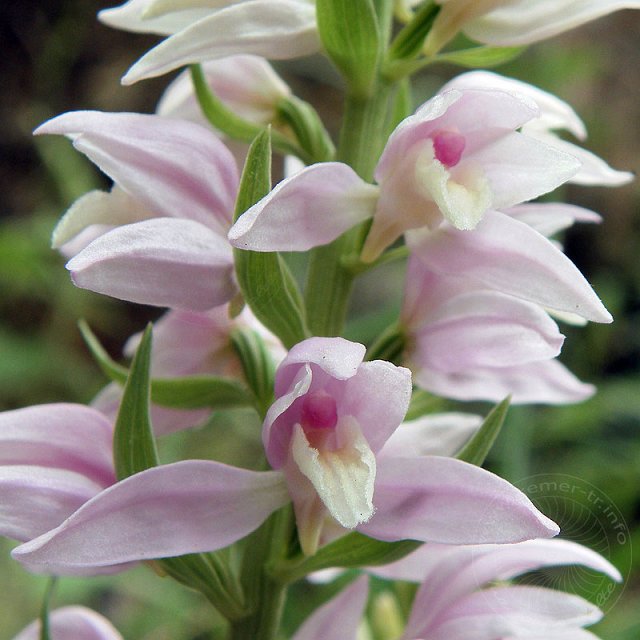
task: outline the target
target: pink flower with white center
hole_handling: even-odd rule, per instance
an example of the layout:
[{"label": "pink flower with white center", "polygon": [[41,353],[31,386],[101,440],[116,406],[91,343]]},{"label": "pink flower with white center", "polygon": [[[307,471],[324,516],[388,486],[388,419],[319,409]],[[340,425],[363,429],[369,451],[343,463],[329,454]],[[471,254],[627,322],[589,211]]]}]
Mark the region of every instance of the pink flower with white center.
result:
[{"label": "pink flower with white center", "polygon": [[320,44],[316,25],[314,0],[216,0],[212,2],[199,0],[130,0],[123,5],[99,12],[99,19],[110,26],[129,31],[171,35],[142,57],[127,73],[121,82],[131,84],[142,79],[158,76],[190,63],[199,63],[240,54],[252,54],[271,59],[285,59],[308,55],[320,51]]},{"label": "pink flower with white center", "polygon": [[[233,112],[248,121],[258,124],[265,125],[274,120],[278,103],[291,96],[291,90],[265,59],[255,55],[234,55],[223,59],[206,62],[202,66],[205,77],[214,94]],[[204,117],[195,95],[190,72],[185,71],[169,84],[158,102],[156,113],[163,116],[183,119],[207,125],[208,121]]]},{"label": "pink flower with white center", "polygon": [[[501,46],[524,45],[543,40],[619,10],[640,8],[639,0],[537,0],[533,2],[526,0],[436,0],[442,7],[425,42],[424,50],[427,55],[435,54],[460,31],[473,40],[485,44]],[[411,5],[417,4],[417,0],[410,0]]]},{"label": "pink flower with white center", "polygon": [[[251,330],[259,334],[276,364],[284,358],[286,351],[278,339],[259,323],[246,305],[238,316],[231,318],[228,306],[224,305],[205,312],[197,312],[181,310],[170,310],[154,324],[151,357],[151,377],[156,378],[174,378],[201,374],[242,379],[243,375],[241,363],[231,341],[231,335],[234,330]],[[151,421],[156,435],[163,435],[200,424],[211,415],[211,409],[180,410],[151,404]],[[115,422],[122,396],[122,389],[120,385],[113,383],[106,386],[93,400],[90,404]],[[129,338],[124,347],[124,356],[133,357],[143,334],[139,333]]]},{"label": "pink flower with white center", "polygon": [[[621,581],[620,573],[603,557],[587,548],[567,540],[531,540],[516,544],[465,546],[425,545],[402,560],[384,566],[371,568],[371,572],[384,578],[420,582],[421,586],[416,595],[408,622],[400,640],[514,640],[518,638],[538,638],[548,640],[584,640],[597,638],[580,628],[597,622],[602,614],[597,607],[580,597],[567,593],[544,588],[511,585],[489,586],[541,568],[569,565],[579,565],[604,574],[613,580]],[[367,578],[361,577],[312,614],[294,635],[292,640],[356,640],[367,600]],[[345,623],[339,628],[338,620]]]},{"label": "pink flower with white center", "polygon": [[587,136],[585,125],[569,104],[551,94],[524,82],[486,71],[472,71],[458,76],[445,85],[443,90],[452,89],[464,90],[471,89],[498,89],[510,93],[519,94],[534,101],[540,109],[539,116],[523,125],[522,130],[526,135],[533,137],[572,155],[580,161],[582,167],[567,181],[576,184],[598,186],[618,186],[626,184],[635,178],[632,173],[613,169],[599,157],[575,144],[564,140],[555,133],[556,129],[567,131],[583,142]]},{"label": "pink flower with white center", "polygon": [[[407,346],[404,356],[413,373],[415,385],[440,395],[461,400],[485,400],[498,401],[510,394],[514,403],[541,402],[555,404],[581,401],[593,394],[593,387],[580,382],[562,365],[554,359],[559,353],[564,339],[554,322],[540,305],[505,293],[480,280],[427,268],[420,256],[410,257],[401,322],[407,337]],[[549,243],[550,248],[562,254]],[[528,268],[525,260],[522,269]]]},{"label": "pink flower with white center", "polygon": [[491,473],[453,458],[417,455],[412,449],[400,455],[393,436],[405,413],[411,392],[410,372],[381,361],[363,362],[365,347],[339,338],[311,338],[295,346],[279,367],[276,377],[276,399],[265,419],[263,435],[267,457],[276,471],[255,472],[211,461],[191,460],[155,467],[129,477],[106,489],[56,528],[14,550],[13,556],[32,571],[71,575],[136,560],[159,558],[220,549],[248,535],[275,511],[293,501],[300,543],[307,553],[313,553],[318,545],[354,529],[380,540],[415,539],[450,543],[507,542],[556,535],[558,527],[540,513],[520,491]]},{"label": "pink flower with white center", "polygon": [[[272,192],[242,215],[230,231],[229,238],[237,248],[261,251],[288,250],[301,251],[330,242],[355,225],[369,218],[374,219],[362,253],[363,261],[372,261],[405,231],[418,228],[437,229],[445,220],[458,229],[473,230],[488,210],[512,206],[552,190],[575,174],[580,165],[574,157],[516,131],[539,114],[537,106],[528,99],[498,90],[460,90],[452,89],[434,97],[399,125],[389,139],[375,171],[376,186],[363,182],[348,165],[333,162],[313,165],[279,184]],[[292,229],[289,234],[273,230]]]},{"label": "pink flower with white center", "polygon": [[[64,113],[40,126],[35,134],[62,134],[71,138],[75,147],[86,155],[114,180],[115,186],[111,192],[93,191],[80,198],[67,212],[54,231],[53,245],[77,253],[67,265],[77,286],[122,299],[145,304],[203,311],[227,302],[238,292],[234,277],[232,250],[225,237],[231,222],[239,178],[236,164],[230,152],[210,130],[193,123],[148,114],[85,112]],[[93,231],[91,241],[78,243],[79,234]]]},{"label": "pink flower with white center", "polygon": [[[79,606],[68,606],[51,611],[49,616],[50,634],[51,640],[123,640],[121,635],[106,618],[85,607]],[[41,640],[41,624],[39,620],[30,624],[13,638],[13,640]]]}]

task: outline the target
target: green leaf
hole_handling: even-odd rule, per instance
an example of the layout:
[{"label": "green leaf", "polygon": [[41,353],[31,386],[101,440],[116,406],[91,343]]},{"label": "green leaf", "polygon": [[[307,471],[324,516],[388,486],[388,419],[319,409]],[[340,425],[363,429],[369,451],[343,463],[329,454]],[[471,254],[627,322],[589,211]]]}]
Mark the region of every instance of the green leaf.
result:
[{"label": "green leaf", "polygon": [[49,578],[43,600],[40,612],[40,629],[39,640],[51,640],[50,629],[50,615],[49,617],[51,599],[57,583],[58,578],[54,576]]},{"label": "green leaf", "polygon": [[423,389],[414,388],[412,394],[410,404],[407,413],[405,417],[405,421],[414,420],[419,418],[427,414],[443,410],[444,401],[442,398],[433,395]]},{"label": "green leaf", "polygon": [[[226,107],[222,101],[215,96],[208,84],[201,65],[190,65],[191,76],[196,96],[203,114],[214,127],[231,138],[249,143],[259,134],[263,127],[257,124],[245,120]],[[301,147],[281,133],[274,130],[272,137],[273,145],[280,153],[297,156],[308,164],[318,161]]]},{"label": "green leaf", "polygon": [[410,540],[403,540],[395,542],[386,542],[367,537],[357,532],[353,532],[320,548],[316,554],[299,560],[284,562],[272,567],[272,572],[277,578],[286,582],[291,582],[299,579],[312,572],[331,567],[354,568],[383,565],[401,559],[421,546],[422,542]]},{"label": "green leaf", "polygon": [[382,41],[376,13],[372,0],[316,0],[316,11],[319,34],[328,55],[343,75],[353,95],[368,95],[375,82],[381,53]]},{"label": "green leaf", "polygon": [[494,407],[485,419],[481,427],[456,456],[457,459],[479,466],[482,465],[495,441],[503,425],[509,406],[511,400],[511,396],[509,396]]},{"label": "green leaf", "polygon": [[386,328],[376,339],[367,351],[366,360],[383,360],[398,364],[401,362],[406,342],[406,336],[400,327],[396,323]]},{"label": "green leaf", "polygon": [[[258,252],[234,249],[234,253],[237,279],[243,295],[256,317],[269,329],[280,338],[284,345],[289,348],[309,336],[304,313],[304,305],[296,282],[287,265],[278,253],[270,252]],[[269,192],[271,184],[271,152],[269,131],[265,130],[256,137],[249,150],[242,175],[236,206],[235,219]]]},{"label": "green leaf", "polygon": [[294,96],[291,96],[280,101],[277,107],[277,118],[291,128],[301,148],[306,152],[313,162],[323,162],[332,160],[335,155],[335,148],[329,135],[315,109],[308,103]]},{"label": "green leaf", "polygon": [[422,50],[425,39],[429,32],[440,10],[440,6],[431,1],[425,3],[416,13],[411,21],[402,28],[392,43],[389,50],[388,59],[391,63],[402,60],[410,60],[418,56]]},{"label": "green leaf", "polygon": [[116,476],[120,480],[139,472],[158,465],[158,458],[149,413],[150,387],[150,359],[152,339],[152,328],[149,324],[144,332],[139,346],[134,358],[124,389],[123,396],[115,425],[113,445]]},{"label": "green leaf", "polygon": [[503,47],[480,46],[468,49],[448,52],[435,56],[432,61],[435,62],[447,62],[470,68],[484,68],[497,66],[513,60],[527,48],[523,46]]},{"label": "green leaf", "polygon": [[[177,378],[158,378],[151,380],[151,399],[154,404],[177,409],[189,409],[210,408],[219,410],[243,407],[251,407],[256,405],[256,399],[242,383],[234,379],[204,375],[196,375]],[[85,322],[81,320],[79,326],[82,334],[93,356],[101,369],[109,379],[123,386],[129,374],[128,369],[112,360]]]}]

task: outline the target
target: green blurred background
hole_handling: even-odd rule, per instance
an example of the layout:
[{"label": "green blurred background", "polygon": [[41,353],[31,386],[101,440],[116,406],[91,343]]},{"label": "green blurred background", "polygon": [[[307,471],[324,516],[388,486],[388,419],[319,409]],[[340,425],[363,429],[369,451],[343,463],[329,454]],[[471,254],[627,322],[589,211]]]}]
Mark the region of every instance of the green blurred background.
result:
[{"label": "green blurred background", "polygon": [[[126,304],[73,288],[59,256],[48,248],[51,230],[66,207],[85,191],[108,182],[63,139],[32,139],[31,132],[41,121],[64,111],[80,109],[151,112],[168,79],[160,78],[123,89],[118,82],[122,74],[157,38],[114,31],[99,24],[94,15],[106,5],[92,0],[26,1],[0,4],[1,56],[0,225],[0,411],[43,402],[88,402],[105,382],[83,345],[76,327],[78,318],[86,318],[112,354],[117,357],[125,338],[159,315],[158,310]],[[611,593],[592,576],[548,572],[537,579],[598,599],[608,616],[593,630],[607,640],[635,640],[640,636],[639,579],[640,535],[640,330],[640,186],[636,183],[617,189],[565,187],[560,197],[604,214],[603,225],[574,228],[565,238],[566,251],[583,271],[616,319],[614,325],[569,329],[562,360],[581,378],[599,385],[596,397],[582,404],[565,408],[513,407],[488,465],[529,493],[542,509],[564,525],[566,536],[594,547],[618,566],[626,582]],[[638,172],[640,159],[640,13],[624,11],[530,48],[523,56],[496,71],[537,84],[568,101],[586,121],[590,135],[587,146],[617,168]],[[61,580],[54,605],[80,601],[110,616],[127,639],[205,639],[214,616],[199,597],[141,567],[115,578]],[[46,580],[28,574],[9,559],[10,542],[0,543],[0,639],[10,638],[37,614]],[[340,110],[340,95],[325,64],[311,60],[278,65],[298,93],[315,104],[333,130]],[[352,318],[365,337],[375,333],[381,309],[399,305],[399,270],[391,268],[361,282]],[[289,607],[290,626],[329,588],[300,586]],[[458,70],[439,65],[418,80],[418,92],[427,97]],[[208,430],[193,433],[189,449],[206,446]],[[601,501],[576,499],[587,489]],[[486,413],[485,404],[470,407]]]}]

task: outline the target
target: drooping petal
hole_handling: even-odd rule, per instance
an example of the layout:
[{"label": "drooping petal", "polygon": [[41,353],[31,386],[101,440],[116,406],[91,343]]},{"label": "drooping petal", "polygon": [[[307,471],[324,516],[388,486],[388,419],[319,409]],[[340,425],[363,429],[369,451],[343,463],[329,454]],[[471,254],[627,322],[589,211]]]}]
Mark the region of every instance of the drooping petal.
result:
[{"label": "drooping petal", "polygon": [[368,579],[362,576],[351,583],[329,601],[315,610],[313,614],[303,623],[293,636],[291,640],[350,640],[356,637],[358,628],[363,616],[368,593]]},{"label": "drooping petal", "polygon": [[[52,640],[124,640],[120,634],[106,618],[87,608],[79,606],[69,606],[52,611],[49,616],[50,636]],[[39,620],[33,622],[20,632],[13,640],[41,640],[41,625]]]},{"label": "drooping petal", "polygon": [[98,19],[106,25],[122,30],[140,33],[153,33],[161,35],[168,35],[179,31],[209,14],[211,9],[205,8],[199,8],[163,14],[152,18],[145,15],[150,0],[130,0],[122,5],[113,8],[101,10],[98,14]]},{"label": "drooping petal", "polygon": [[536,587],[510,586],[493,588],[475,592],[459,601],[446,612],[444,620],[436,622],[436,628],[428,629],[429,640],[446,640],[453,637],[462,640],[492,640],[508,637],[529,637],[533,634],[544,634],[548,631],[551,638],[554,631],[596,623],[602,616],[600,610],[594,605],[582,598],[568,593]]},{"label": "drooping petal", "polygon": [[378,461],[374,501],[376,512],[369,522],[359,525],[358,530],[367,535],[384,540],[413,539],[451,544],[469,544],[515,542],[540,537],[550,537],[558,533],[558,527],[536,509],[525,495],[506,481],[478,467],[454,459],[432,456],[418,458],[402,457],[394,458],[382,456]]},{"label": "drooping petal", "polygon": [[507,209],[503,209],[503,213],[528,225],[546,237],[550,237],[561,231],[570,227],[576,222],[599,223],[602,219],[600,215],[590,210],[574,205],[563,203],[525,203]]},{"label": "drooping petal", "polygon": [[511,393],[513,404],[543,403],[548,404],[566,404],[584,401],[595,393],[595,387],[578,379],[562,364],[556,360],[547,360],[527,363],[519,366],[456,372],[450,374],[423,367],[414,371],[414,381],[417,386],[436,394],[465,401],[476,400],[486,400],[498,402]]},{"label": "drooping petal", "polygon": [[57,249],[68,243],[86,229],[98,225],[104,230],[108,227],[135,222],[155,216],[137,200],[115,186],[110,192],[95,190],[88,192],[75,201],[65,213],[56,226],[52,234],[52,248]]},{"label": "drooping petal", "polygon": [[285,59],[312,54],[318,51],[320,47],[316,24],[314,3],[303,0],[252,0],[247,2],[237,3],[214,12],[165,40],[150,51],[131,67],[122,80],[123,84],[131,84],[142,79],[158,76],[185,65],[240,54],[252,54],[271,59]]},{"label": "drooping petal", "polygon": [[422,368],[455,373],[481,368],[518,366],[533,361],[549,359],[558,355],[564,340],[555,323],[544,310],[533,304],[497,292],[487,291],[476,291],[455,296],[433,312],[432,316],[422,328],[418,327],[413,332],[414,347],[411,357]]},{"label": "drooping petal", "polygon": [[391,436],[380,451],[379,455],[401,457],[410,455],[421,456],[428,455],[453,456],[482,424],[482,417],[477,415],[451,412],[452,413],[431,414],[418,419],[402,423]]},{"label": "drooping petal", "polygon": [[282,474],[278,472],[255,472],[209,461],[190,460],[152,468],[129,477],[98,494],[57,528],[13,550],[13,557],[33,571],[72,575],[83,574],[87,569],[131,561],[173,556],[220,549],[245,536],[256,528],[273,512],[288,503],[289,497]]},{"label": "drooping petal", "polygon": [[119,227],[99,237],[70,261],[67,265],[75,285],[100,293],[142,304],[189,309],[203,311],[228,302],[237,292],[233,271],[232,250],[223,238],[198,222],[169,218],[156,218]]},{"label": "drooping petal", "polygon": [[82,475],[103,487],[108,486],[115,480],[112,459],[112,444],[113,430],[112,423],[100,412],[83,405],[67,403],[39,405],[0,413],[0,466],[11,465],[29,465],[68,470]]},{"label": "drooping petal", "polygon": [[407,368],[394,366],[390,363],[378,360],[361,364],[356,374],[347,380],[340,410],[347,415],[357,416],[364,435],[374,453],[379,451],[396,430],[406,414],[411,396],[411,373]]},{"label": "drooping petal", "polygon": [[635,0],[538,0],[533,3],[528,0],[513,0],[468,23],[463,29],[466,34],[476,41],[494,45],[509,46],[533,43],[553,36],[621,9],[640,9],[640,2]]},{"label": "drooping petal", "polygon": [[37,128],[34,134],[62,134],[71,138],[76,148],[86,155],[124,190],[139,201],[157,216],[187,218],[198,221],[222,234],[226,233],[231,220],[239,178],[236,163],[231,153],[212,131],[195,123],[147,114],[125,113],[106,113],[94,111],[78,111],[60,115]]},{"label": "drooping petal", "polygon": [[488,211],[473,233],[464,232],[443,224],[437,231],[426,234],[414,233],[410,241],[415,254],[429,268],[439,273],[461,276],[491,288],[535,303],[548,308],[577,314],[587,319],[598,322],[611,322],[612,318],[585,279],[572,262],[548,240],[527,225],[496,211]]},{"label": "drooping petal", "polygon": [[355,225],[371,217],[375,210],[378,193],[378,188],[365,182],[348,166],[341,163],[331,162],[312,165],[280,183],[265,197],[241,216],[229,232],[230,243],[237,248],[258,251],[304,251],[317,246],[327,244]]},{"label": "drooping petal", "polygon": [[102,485],[79,473],[65,469],[49,468],[42,466],[14,464],[0,467],[0,535],[21,541],[31,540],[56,527],[64,520],[103,489]]}]

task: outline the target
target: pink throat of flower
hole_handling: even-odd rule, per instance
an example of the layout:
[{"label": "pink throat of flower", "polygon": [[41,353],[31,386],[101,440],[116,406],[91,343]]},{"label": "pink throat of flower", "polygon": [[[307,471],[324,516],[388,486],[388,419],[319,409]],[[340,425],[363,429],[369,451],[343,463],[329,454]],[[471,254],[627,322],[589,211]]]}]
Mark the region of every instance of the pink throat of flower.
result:
[{"label": "pink throat of flower", "polygon": [[301,417],[301,423],[303,428],[318,429],[334,429],[338,420],[336,403],[333,397],[323,391],[318,391],[309,393],[303,398]]},{"label": "pink throat of flower", "polygon": [[451,131],[437,131],[432,138],[435,158],[445,166],[449,168],[458,164],[460,160],[465,147],[465,138],[461,134]]}]

